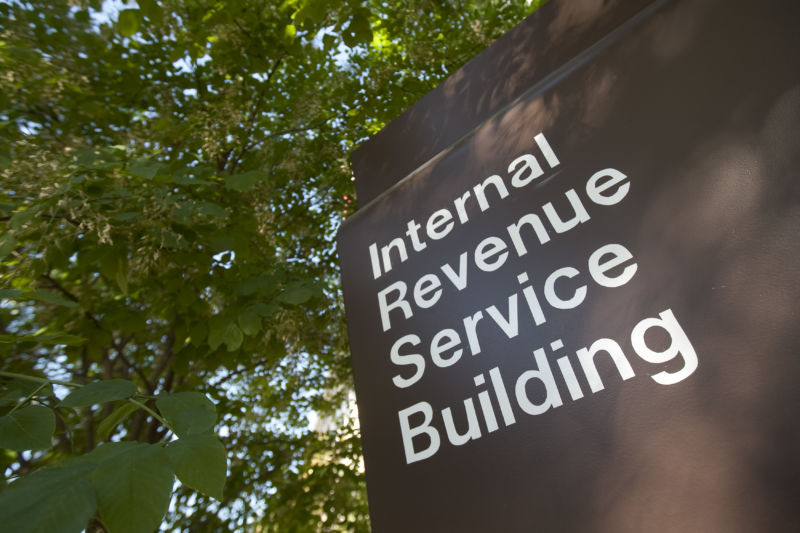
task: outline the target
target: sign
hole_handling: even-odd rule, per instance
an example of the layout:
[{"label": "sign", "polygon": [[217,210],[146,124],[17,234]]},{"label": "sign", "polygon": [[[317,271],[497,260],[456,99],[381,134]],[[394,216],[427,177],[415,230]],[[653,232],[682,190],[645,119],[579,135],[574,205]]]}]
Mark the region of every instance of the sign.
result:
[{"label": "sign", "polygon": [[[742,8],[720,0],[655,2],[558,2],[554,0],[497,42],[353,155],[362,208],[342,226],[339,249],[374,531],[789,531],[800,522],[800,424],[795,412],[800,403],[800,330],[797,325],[800,206],[800,65],[797,61],[799,8],[776,0]],[[434,114],[503,96],[452,121]],[[455,77],[465,89],[456,102],[440,105]],[[548,68],[514,74],[509,65],[529,65],[532,56]]]}]

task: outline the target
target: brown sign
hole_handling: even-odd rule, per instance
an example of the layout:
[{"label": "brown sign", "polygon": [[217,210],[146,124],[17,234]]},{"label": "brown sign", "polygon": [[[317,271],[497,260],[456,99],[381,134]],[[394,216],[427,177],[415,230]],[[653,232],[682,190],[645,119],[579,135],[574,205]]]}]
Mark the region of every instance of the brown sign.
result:
[{"label": "brown sign", "polygon": [[[750,6],[716,0],[602,2],[552,0],[353,154],[362,209],[342,226],[339,247],[374,531],[792,531],[800,521],[800,426],[795,410],[800,404],[800,330],[797,319],[800,210],[800,118],[799,7],[777,0]],[[462,92],[453,96],[454,78]]]}]

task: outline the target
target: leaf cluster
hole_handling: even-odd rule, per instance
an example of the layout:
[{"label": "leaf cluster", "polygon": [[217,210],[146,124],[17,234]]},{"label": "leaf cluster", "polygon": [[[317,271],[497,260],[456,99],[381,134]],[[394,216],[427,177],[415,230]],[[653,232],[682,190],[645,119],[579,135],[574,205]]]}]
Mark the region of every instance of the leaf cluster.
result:
[{"label": "leaf cluster", "polygon": [[4,526],[21,533],[43,531],[80,531],[91,521],[112,533],[150,532],[160,524],[167,510],[176,476],[182,484],[215,499],[221,499],[227,468],[226,451],[212,431],[217,415],[214,405],[202,394],[189,392],[158,395],[154,400],[160,415],[145,404],[149,399],[138,394],[135,383],[121,379],[94,381],[82,386],[70,383],[58,383],[75,388],[60,401],[56,401],[51,382],[43,378],[0,372],[6,378],[0,406],[14,405],[0,416],[0,448],[17,452],[50,448],[60,411],[123,401],[101,424],[97,431],[99,435],[110,433],[120,423],[139,409],[148,412],[179,439],[154,444],[139,442],[107,442],[80,456],[60,461],[54,466],[39,469],[20,478],[0,493],[0,508],[4,509]]},{"label": "leaf cluster", "polygon": [[[31,0],[0,5],[0,371],[37,380],[6,380],[0,393],[0,445],[7,488],[0,495],[2,514],[20,522],[39,514],[45,530],[147,531],[162,521],[176,531],[361,531],[369,529],[357,419],[352,415],[350,369],[334,242],[340,222],[358,209],[347,154],[539,3],[475,0],[457,5],[427,0],[394,3],[353,0],[141,0],[125,2]],[[50,526],[67,508],[76,512],[53,530]],[[309,416],[336,422],[316,431]],[[214,437],[209,404],[219,416]],[[142,508],[141,522],[129,514]]]}]

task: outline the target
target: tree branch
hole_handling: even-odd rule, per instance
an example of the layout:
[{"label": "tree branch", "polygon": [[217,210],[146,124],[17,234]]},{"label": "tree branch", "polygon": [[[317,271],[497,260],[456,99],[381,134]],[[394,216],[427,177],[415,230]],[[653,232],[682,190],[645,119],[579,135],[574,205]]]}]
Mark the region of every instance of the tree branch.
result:
[{"label": "tree branch", "polygon": [[[263,105],[266,87],[271,81],[283,61],[284,53],[276,59],[261,88],[257,96],[254,101],[248,117],[245,122],[246,135],[246,139],[252,138],[256,119]],[[254,142],[246,141],[239,152],[234,159],[229,169],[229,174],[233,174],[244,156],[255,143]],[[226,162],[231,152],[230,150],[226,156]]]},{"label": "tree branch", "polygon": [[[86,452],[93,450],[95,446],[94,433],[94,416],[91,406],[88,406],[83,409],[86,425],[85,429],[86,435]],[[86,348],[84,347],[81,353],[81,371],[79,375],[79,381],[85,385],[88,381],[88,374],[90,369],[91,363],[88,356]]]},{"label": "tree branch", "polygon": [[220,377],[217,381],[209,383],[209,387],[216,388],[233,378],[237,376],[248,372],[253,370],[259,366],[269,362],[269,358],[264,358],[257,361],[252,365],[241,368],[230,372],[225,375]]},{"label": "tree branch", "polygon": [[[112,338],[112,345],[115,349],[120,360],[141,379],[148,392],[152,394],[153,390],[150,386],[149,380],[145,374],[124,355],[124,346],[130,340],[130,336],[121,346],[113,340],[113,332],[108,331],[97,318],[88,311],[84,311],[84,315],[94,323],[96,327],[110,334]],[[56,280],[49,275],[49,273],[45,273],[41,276],[66,297],[79,304],[79,299],[72,293],[64,287]]]},{"label": "tree branch", "polygon": [[171,361],[174,355],[175,331],[174,322],[170,327],[168,332],[163,351],[159,359],[155,363],[151,377],[148,383],[148,387],[151,393],[155,391],[160,377]]}]

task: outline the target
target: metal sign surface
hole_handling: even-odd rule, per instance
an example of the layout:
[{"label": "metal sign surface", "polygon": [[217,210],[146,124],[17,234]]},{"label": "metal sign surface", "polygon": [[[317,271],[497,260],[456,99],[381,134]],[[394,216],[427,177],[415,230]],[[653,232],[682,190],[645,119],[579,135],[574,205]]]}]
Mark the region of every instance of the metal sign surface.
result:
[{"label": "metal sign surface", "polygon": [[[795,411],[800,404],[800,331],[798,321],[800,238],[800,74],[797,5],[777,0],[750,6],[713,0],[654,2],[560,2],[552,1],[456,75],[472,95],[505,94],[490,107],[458,121],[435,120],[438,93],[416,105],[361,150],[356,176],[371,201],[343,225],[339,247],[372,519],[374,531],[789,531],[800,522],[800,428]],[[521,34],[567,54],[538,76],[491,77],[491,57],[525,55]],[[386,161],[403,161],[403,145],[415,167],[384,173]],[[429,129],[436,138],[429,147],[407,137]]]}]

